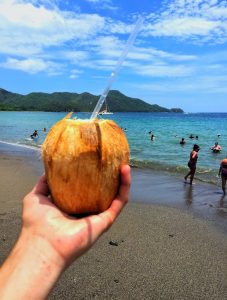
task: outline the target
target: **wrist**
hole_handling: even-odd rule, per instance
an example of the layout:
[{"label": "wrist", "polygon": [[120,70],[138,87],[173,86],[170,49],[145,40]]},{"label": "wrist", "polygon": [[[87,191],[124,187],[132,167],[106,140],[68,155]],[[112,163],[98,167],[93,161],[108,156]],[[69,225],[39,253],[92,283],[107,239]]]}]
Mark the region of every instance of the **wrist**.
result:
[{"label": "wrist", "polygon": [[23,257],[26,253],[26,258],[29,258],[29,263],[34,264],[35,267],[39,266],[40,270],[49,282],[53,277],[58,276],[62,271],[65,267],[65,263],[63,259],[47,239],[37,234],[32,233],[25,229],[22,229],[18,242],[15,247],[20,251]]},{"label": "wrist", "polygon": [[60,276],[65,267],[65,264],[63,260],[47,240],[42,237],[32,233],[26,229],[22,229],[20,236],[9,257],[4,264],[1,270],[0,277],[0,299],[14,299],[15,295],[15,287],[17,291],[16,299],[45,299],[49,293],[53,286]]},{"label": "wrist", "polygon": [[22,228],[17,244],[16,243],[15,248],[19,249],[22,253],[27,253],[27,255],[31,255],[31,258],[36,257],[36,265],[38,259],[38,262],[42,262],[44,264],[49,263],[56,270],[61,270],[65,268],[65,262],[61,255],[60,255],[48,240],[48,239],[43,236],[33,232],[29,229],[24,229]]}]

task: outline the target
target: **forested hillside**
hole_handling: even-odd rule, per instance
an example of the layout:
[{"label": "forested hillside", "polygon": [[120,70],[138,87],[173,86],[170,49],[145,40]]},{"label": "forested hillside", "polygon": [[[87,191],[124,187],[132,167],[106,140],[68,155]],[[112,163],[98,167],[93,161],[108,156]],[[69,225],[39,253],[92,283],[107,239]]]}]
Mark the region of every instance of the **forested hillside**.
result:
[{"label": "forested hillside", "polygon": [[[10,92],[0,88],[0,110],[11,111],[57,111],[55,112],[64,111],[87,112],[92,112],[100,96],[93,95],[89,93],[85,92],[80,94],[76,93],[60,92],[50,93],[52,94],[44,93],[32,93],[25,95]],[[111,90],[107,97],[107,101],[110,111],[115,112],[184,112],[178,108],[168,109],[155,104],[149,104],[142,100],[136,98],[132,98],[128,97],[116,90]]]}]

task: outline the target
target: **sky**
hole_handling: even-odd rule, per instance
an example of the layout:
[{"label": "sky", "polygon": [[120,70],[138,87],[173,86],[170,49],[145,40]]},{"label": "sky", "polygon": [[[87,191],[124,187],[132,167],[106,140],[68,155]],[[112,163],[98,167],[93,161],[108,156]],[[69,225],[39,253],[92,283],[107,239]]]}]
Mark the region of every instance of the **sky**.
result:
[{"label": "sky", "polygon": [[31,92],[73,92],[77,93],[88,92],[99,96],[106,87],[110,74],[114,70],[118,60],[137,21],[140,16],[144,16],[144,22],[130,51],[111,88],[131,97],[140,99],[152,104],[156,104],[169,108],[181,108],[186,112],[227,112],[227,1],[205,0],[101,0],[0,0],[0,87],[9,91],[22,94],[27,94]]}]

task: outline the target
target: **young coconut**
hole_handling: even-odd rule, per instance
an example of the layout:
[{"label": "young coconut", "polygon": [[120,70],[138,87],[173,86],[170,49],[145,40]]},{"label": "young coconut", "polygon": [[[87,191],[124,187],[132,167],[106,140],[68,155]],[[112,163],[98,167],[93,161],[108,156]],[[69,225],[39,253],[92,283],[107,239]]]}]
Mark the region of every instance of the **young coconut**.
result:
[{"label": "young coconut", "polygon": [[107,209],[117,194],[119,186],[120,172],[121,165],[129,163],[129,148],[127,140],[122,130],[112,120],[98,120],[100,119],[88,120],[70,119],[72,112],[52,127],[45,140],[42,147],[43,160],[48,183],[53,200],[58,207],[65,212],[70,214],[93,213],[101,212]]}]

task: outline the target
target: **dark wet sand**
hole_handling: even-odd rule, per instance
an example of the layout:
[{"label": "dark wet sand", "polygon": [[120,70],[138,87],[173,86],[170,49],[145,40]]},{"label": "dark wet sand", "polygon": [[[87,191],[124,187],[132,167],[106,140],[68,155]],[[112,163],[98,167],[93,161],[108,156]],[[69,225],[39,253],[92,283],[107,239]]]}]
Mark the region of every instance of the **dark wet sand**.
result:
[{"label": "dark wet sand", "polygon": [[133,180],[130,197],[133,202],[157,204],[175,208],[181,209],[196,216],[207,220],[214,225],[219,227],[219,229],[225,233],[227,233],[227,196],[224,197],[221,188],[211,184],[203,183],[195,180],[195,184],[191,185],[183,180],[183,178],[167,174],[163,174],[161,173],[134,169],[132,174]]},{"label": "dark wet sand", "polygon": [[[223,199],[218,187],[198,183],[192,187],[183,183],[182,179],[170,175],[144,171],[133,169],[133,182],[130,197],[131,201],[110,230],[104,234],[92,249],[78,260],[65,272],[48,299],[189,299],[227,299],[227,236],[226,232],[227,214],[227,199]],[[23,197],[33,186],[42,171],[40,156],[36,151],[25,150],[0,144],[0,189],[1,193],[0,206],[0,261],[3,261],[15,241],[20,229],[21,201]],[[118,246],[109,245],[110,240],[117,242]]]}]

